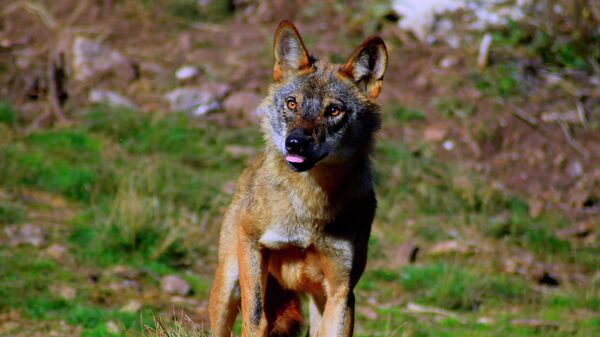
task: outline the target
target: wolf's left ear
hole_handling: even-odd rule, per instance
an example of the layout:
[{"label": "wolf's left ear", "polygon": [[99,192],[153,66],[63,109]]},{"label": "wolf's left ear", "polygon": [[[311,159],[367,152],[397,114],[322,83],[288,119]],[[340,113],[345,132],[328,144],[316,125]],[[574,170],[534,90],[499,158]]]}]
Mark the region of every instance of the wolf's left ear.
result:
[{"label": "wolf's left ear", "polygon": [[274,50],[275,62],[273,75],[274,80],[278,82],[282,80],[291,72],[299,72],[311,67],[311,62],[310,57],[296,28],[290,21],[284,20],[279,25],[276,31],[274,39]]},{"label": "wolf's left ear", "polygon": [[370,98],[376,98],[379,94],[381,90],[383,77],[387,66],[387,50],[384,41],[378,37],[370,37],[365,40],[354,52],[347,62],[341,67],[341,72],[352,79],[360,89],[364,91]]}]

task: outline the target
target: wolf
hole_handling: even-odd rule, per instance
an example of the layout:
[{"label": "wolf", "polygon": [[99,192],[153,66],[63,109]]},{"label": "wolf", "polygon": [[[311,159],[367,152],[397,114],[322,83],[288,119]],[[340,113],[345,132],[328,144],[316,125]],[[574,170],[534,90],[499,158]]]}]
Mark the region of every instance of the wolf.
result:
[{"label": "wolf", "polygon": [[218,265],[209,300],[209,316],[213,337],[231,336],[232,326],[241,307],[242,321],[242,336],[297,336],[303,328],[301,298],[308,298],[309,325],[308,336],[353,336],[355,301],[353,290],[364,271],[367,259],[367,245],[376,208],[376,199],[373,187],[370,156],[381,121],[379,107],[375,101],[381,91],[388,58],[385,44],[380,37],[368,37],[342,65],[316,59],[309,54],[295,26],[290,21],[282,21],[277,28],[274,39],[274,55],[273,84],[259,108],[263,115],[264,150],[240,176],[233,199],[224,217],[219,240]]}]

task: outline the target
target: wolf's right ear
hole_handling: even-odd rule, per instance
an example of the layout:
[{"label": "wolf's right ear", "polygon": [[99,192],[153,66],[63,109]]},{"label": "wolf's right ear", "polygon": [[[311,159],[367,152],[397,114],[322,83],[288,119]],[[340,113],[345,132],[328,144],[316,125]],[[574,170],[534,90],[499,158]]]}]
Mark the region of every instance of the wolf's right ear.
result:
[{"label": "wolf's right ear", "polygon": [[276,82],[282,81],[290,72],[297,72],[311,68],[311,59],[295,26],[290,21],[284,20],[279,25],[276,31],[274,39],[274,51],[275,61],[273,77]]},{"label": "wolf's right ear", "polygon": [[388,56],[386,47],[384,41],[380,38],[375,36],[366,39],[354,52],[346,63],[341,67],[341,73],[353,80],[357,86],[373,99],[377,97],[381,91],[383,78],[387,65]]}]

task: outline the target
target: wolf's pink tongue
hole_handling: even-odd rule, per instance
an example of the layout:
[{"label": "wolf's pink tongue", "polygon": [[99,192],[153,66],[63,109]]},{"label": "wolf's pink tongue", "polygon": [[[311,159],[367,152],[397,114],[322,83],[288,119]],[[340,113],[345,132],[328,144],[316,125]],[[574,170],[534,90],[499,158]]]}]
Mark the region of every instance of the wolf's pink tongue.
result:
[{"label": "wolf's pink tongue", "polygon": [[298,156],[292,155],[287,155],[285,159],[290,162],[295,163],[300,163],[304,162],[304,158]]}]

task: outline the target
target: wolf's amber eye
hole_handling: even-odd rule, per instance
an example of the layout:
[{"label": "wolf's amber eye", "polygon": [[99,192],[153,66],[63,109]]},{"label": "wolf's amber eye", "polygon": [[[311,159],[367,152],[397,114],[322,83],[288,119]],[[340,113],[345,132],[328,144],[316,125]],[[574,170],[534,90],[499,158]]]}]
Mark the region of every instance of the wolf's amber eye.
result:
[{"label": "wolf's amber eye", "polygon": [[293,98],[291,97],[287,99],[287,105],[288,109],[293,110],[295,110],[297,106],[296,100]]},{"label": "wolf's amber eye", "polygon": [[335,117],[341,114],[342,112],[342,108],[336,105],[331,105],[326,108],[326,115],[330,116]]}]

